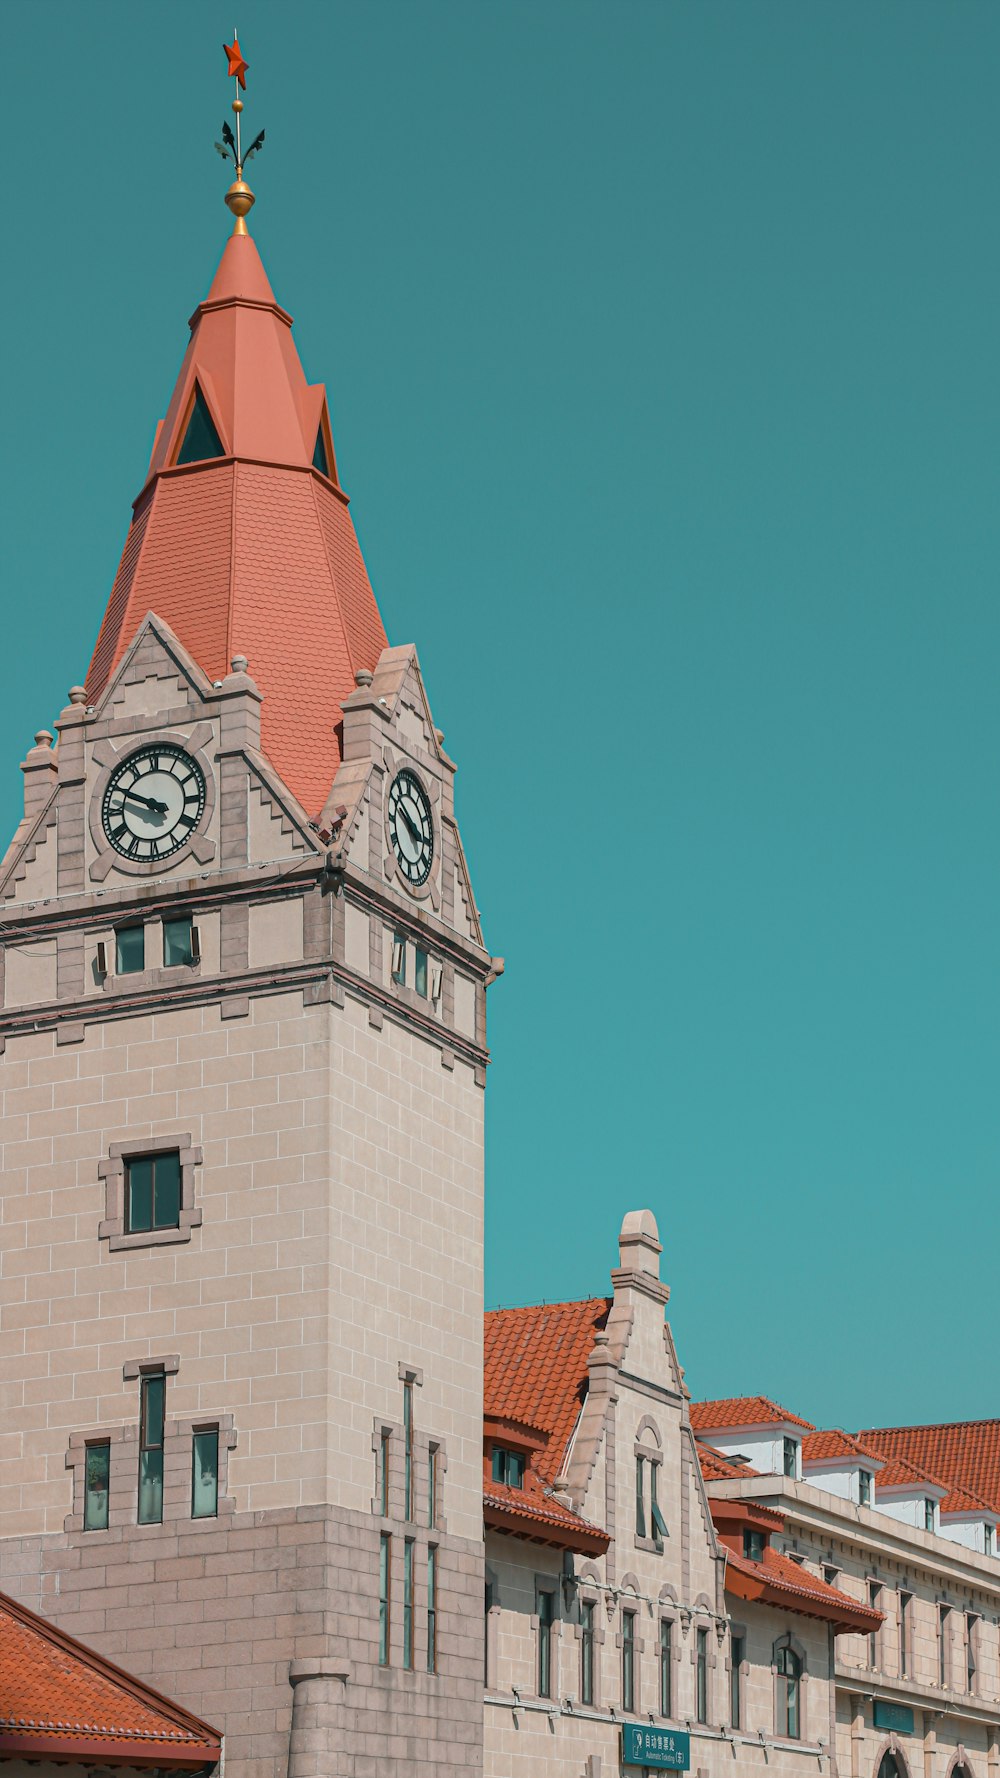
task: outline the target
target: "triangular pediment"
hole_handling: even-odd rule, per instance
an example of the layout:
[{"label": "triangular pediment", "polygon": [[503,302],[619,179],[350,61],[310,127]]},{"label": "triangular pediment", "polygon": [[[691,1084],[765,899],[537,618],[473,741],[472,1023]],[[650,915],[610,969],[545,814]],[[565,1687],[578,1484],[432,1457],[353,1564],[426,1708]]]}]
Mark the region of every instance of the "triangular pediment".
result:
[{"label": "triangular pediment", "polygon": [[98,701],[97,710],[116,718],[140,716],[149,713],[151,705],[156,714],[176,711],[184,706],[198,706],[212,696],[212,683],[167,624],[154,613],[149,612]]},{"label": "triangular pediment", "polygon": [[262,755],[249,748],[246,752],[249,772],[248,797],[248,857],[250,865],[271,862],[284,857],[318,852],[321,845],[306,813],[276,775]]},{"label": "triangular pediment", "polygon": [[41,901],[55,897],[58,892],[58,854],[57,850],[58,788],[54,788],[46,804],[33,819],[22,821],[0,866],[0,900]]}]

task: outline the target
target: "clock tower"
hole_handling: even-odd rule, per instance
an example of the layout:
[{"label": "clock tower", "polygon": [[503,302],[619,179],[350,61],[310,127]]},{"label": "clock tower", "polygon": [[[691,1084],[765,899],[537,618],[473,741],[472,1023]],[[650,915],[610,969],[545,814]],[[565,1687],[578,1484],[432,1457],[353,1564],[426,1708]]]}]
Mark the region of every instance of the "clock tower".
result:
[{"label": "clock tower", "polygon": [[230,1776],[478,1771],[482,1744],[482,1227],[486,988],[502,967],[485,949],[455,814],[453,765],[434,720],[415,647],[388,645],[338,472],[325,390],[304,377],[285,312],[236,205],[237,227],[190,325],[190,341],[143,480],[89,670],[24,758],[24,813],[0,870],[0,1102],[4,1156],[0,1267],[0,1586],[221,1729]]}]

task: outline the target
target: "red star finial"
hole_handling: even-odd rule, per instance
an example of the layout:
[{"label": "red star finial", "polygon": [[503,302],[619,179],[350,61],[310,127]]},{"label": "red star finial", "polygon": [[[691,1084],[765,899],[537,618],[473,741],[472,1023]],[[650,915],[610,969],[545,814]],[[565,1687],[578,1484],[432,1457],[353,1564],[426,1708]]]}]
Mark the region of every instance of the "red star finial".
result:
[{"label": "red star finial", "polygon": [[232,45],[222,45],[228,58],[228,76],[237,78],[240,88],[246,89],[245,75],[249,65],[243,58],[238,43],[238,39],[234,32],[234,40]]}]

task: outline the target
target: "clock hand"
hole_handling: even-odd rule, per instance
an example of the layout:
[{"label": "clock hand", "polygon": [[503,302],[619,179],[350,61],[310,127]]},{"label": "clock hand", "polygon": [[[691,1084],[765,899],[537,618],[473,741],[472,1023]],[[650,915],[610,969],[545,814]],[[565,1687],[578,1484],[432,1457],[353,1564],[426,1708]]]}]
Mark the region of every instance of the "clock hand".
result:
[{"label": "clock hand", "polygon": [[157,813],[165,815],[168,811],[168,805],[155,799],[147,798],[130,791],[122,791],[123,800],[128,800],[142,805]]},{"label": "clock hand", "polygon": [[402,817],[413,839],[418,845],[422,845],[422,835],[407,813],[405,806],[401,801],[399,806]]}]

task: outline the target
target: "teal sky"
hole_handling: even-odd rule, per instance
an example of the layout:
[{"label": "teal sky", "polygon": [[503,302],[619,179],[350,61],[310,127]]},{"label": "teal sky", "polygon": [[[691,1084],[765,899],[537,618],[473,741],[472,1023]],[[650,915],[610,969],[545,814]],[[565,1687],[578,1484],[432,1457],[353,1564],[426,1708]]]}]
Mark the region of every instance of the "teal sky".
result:
[{"label": "teal sky", "polygon": [[[674,1328],[695,1394],[768,1393],[822,1425],[991,1416],[1000,1172],[998,401],[1000,7],[984,0],[371,0],[367,5],[241,2],[236,22],[250,67],[247,124],[267,129],[252,227],[310,377],[327,381],[342,476],[391,639],[416,641],[436,716],[458,765],[459,813],[490,943],[508,969],[491,996],[487,1303],[600,1293],[625,1209],[650,1204],[660,1223]],[[0,805],[6,830],[18,819],[19,758],[85,669],[159,418],[227,232],[224,168],[211,149],[230,99],[221,48],[230,8],[0,3],[5,66],[3,527],[7,640]]]}]

